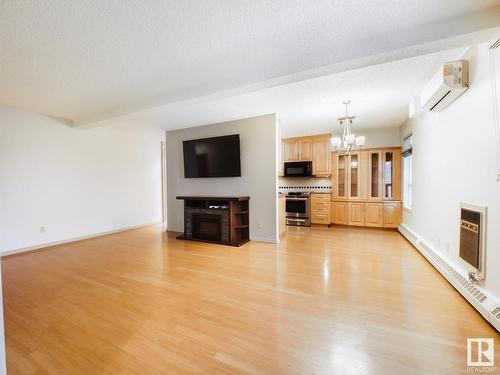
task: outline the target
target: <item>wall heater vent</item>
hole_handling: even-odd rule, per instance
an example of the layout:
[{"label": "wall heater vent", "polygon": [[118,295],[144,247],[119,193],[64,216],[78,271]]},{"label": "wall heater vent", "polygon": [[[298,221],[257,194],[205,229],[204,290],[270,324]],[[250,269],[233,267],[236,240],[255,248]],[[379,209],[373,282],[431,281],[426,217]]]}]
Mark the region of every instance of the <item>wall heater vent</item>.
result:
[{"label": "wall heater vent", "polygon": [[462,264],[455,264],[440,256],[438,252],[436,251],[419,236],[414,232],[404,225],[400,225],[398,229],[403,236],[448,280],[481,314],[487,320],[500,332],[500,302],[486,292],[480,285],[476,285],[469,281],[468,277],[467,270]]}]

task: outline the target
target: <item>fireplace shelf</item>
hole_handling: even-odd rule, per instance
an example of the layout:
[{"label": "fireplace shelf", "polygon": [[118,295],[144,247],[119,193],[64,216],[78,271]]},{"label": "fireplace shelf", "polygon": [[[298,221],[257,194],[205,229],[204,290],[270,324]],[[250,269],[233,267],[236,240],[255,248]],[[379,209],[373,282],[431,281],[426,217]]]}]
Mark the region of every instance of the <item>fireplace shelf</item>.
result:
[{"label": "fireplace shelf", "polygon": [[249,196],[243,196],[222,197],[216,196],[178,196],[177,199],[184,200],[184,233],[176,238],[180,239],[222,244],[234,246],[240,246],[249,241]]}]

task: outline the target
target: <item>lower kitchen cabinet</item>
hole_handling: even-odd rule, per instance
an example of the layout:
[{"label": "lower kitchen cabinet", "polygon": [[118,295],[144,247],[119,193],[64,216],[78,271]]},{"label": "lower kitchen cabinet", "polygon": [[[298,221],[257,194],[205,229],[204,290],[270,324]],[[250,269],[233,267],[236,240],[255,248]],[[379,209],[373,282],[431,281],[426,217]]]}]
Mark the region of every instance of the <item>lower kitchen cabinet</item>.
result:
[{"label": "lower kitchen cabinet", "polygon": [[401,203],[399,202],[393,202],[387,203],[383,202],[383,227],[395,228],[401,223],[402,215],[401,210],[402,212]]},{"label": "lower kitchen cabinet", "polygon": [[371,203],[367,202],[365,205],[365,225],[372,227],[383,227],[383,203]]},{"label": "lower kitchen cabinet", "polygon": [[401,222],[402,216],[402,206],[400,201],[382,202],[365,202],[331,201],[331,222],[335,224],[372,227],[397,228]]},{"label": "lower kitchen cabinet", "polygon": [[331,223],[330,212],[330,194],[324,193],[311,193],[311,224],[325,224],[329,225]]},{"label": "lower kitchen cabinet", "polygon": [[348,205],[348,225],[359,226],[364,226],[365,224],[364,220],[365,214],[365,203],[357,202],[349,202]]},{"label": "lower kitchen cabinet", "polygon": [[347,202],[343,201],[332,201],[331,204],[331,222],[335,224],[347,225],[348,223],[348,213]]}]

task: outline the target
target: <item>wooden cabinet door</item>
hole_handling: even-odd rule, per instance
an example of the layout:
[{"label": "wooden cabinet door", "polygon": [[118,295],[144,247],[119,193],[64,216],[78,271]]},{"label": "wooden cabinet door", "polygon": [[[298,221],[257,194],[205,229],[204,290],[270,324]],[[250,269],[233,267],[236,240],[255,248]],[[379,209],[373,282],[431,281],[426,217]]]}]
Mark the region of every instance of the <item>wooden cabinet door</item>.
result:
[{"label": "wooden cabinet door", "polygon": [[286,139],[283,141],[284,145],[284,162],[287,162],[298,161],[298,143],[297,139]]},{"label": "wooden cabinet door", "polygon": [[301,161],[312,161],[313,159],[313,142],[311,138],[302,138],[298,140],[298,160]]},{"label": "wooden cabinet door", "polygon": [[346,225],[348,224],[347,202],[334,202],[336,201],[332,202],[333,212],[333,220],[332,220],[335,224],[339,224]]},{"label": "wooden cabinet door", "polygon": [[329,136],[322,136],[313,138],[312,147],[313,157],[312,161],[313,171],[313,175],[318,176],[331,176],[331,148],[330,146],[331,142]]},{"label": "wooden cabinet door", "polygon": [[348,205],[348,223],[349,225],[360,226],[364,226],[364,225],[365,203],[357,202],[349,202]]},{"label": "wooden cabinet door", "polygon": [[398,227],[401,222],[401,202],[383,202],[383,226],[389,228],[394,228]]},{"label": "wooden cabinet door", "polygon": [[382,164],[382,151],[378,150],[373,151],[365,151],[366,157],[365,155],[366,165],[367,163],[366,172],[367,181],[366,186],[366,196],[367,200],[372,201],[382,201],[382,169],[383,171]]},{"label": "wooden cabinet door", "polygon": [[311,222],[314,224],[330,224],[330,194],[324,193],[312,193],[311,196]]},{"label": "wooden cabinet door", "polygon": [[373,203],[369,202],[365,204],[365,225],[372,227],[383,227],[383,203]]},{"label": "wooden cabinet door", "polygon": [[284,197],[280,197],[278,198],[279,206],[279,221],[280,235],[286,231],[286,198]]},{"label": "wooden cabinet door", "polygon": [[347,195],[348,199],[353,200],[364,200],[366,197],[365,190],[366,186],[365,165],[365,158],[366,154],[359,152],[355,152],[348,156],[347,161]]},{"label": "wooden cabinet door", "polygon": [[332,156],[334,168],[334,172],[332,178],[332,187],[333,185],[332,197],[334,198],[347,199],[347,173],[348,157],[344,155],[340,155],[336,153],[332,153]]},{"label": "wooden cabinet door", "polygon": [[383,184],[383,200],[401,200],[401,151],[397,149],[390,149],[388,150],[382,150],[383,160],[383,174],[382,178]]}]

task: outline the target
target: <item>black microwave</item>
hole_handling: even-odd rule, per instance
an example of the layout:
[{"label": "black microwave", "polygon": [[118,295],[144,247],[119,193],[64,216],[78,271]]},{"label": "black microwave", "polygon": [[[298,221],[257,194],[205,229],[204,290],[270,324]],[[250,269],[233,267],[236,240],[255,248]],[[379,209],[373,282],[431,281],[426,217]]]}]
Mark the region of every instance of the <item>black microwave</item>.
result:
[{"label": "black microwave", "polygon": [[303,177],[312,176],[312,162],[310,161],[304,161],[302,162],[285,162],[284,165],[284,176],[287,177]]}]

